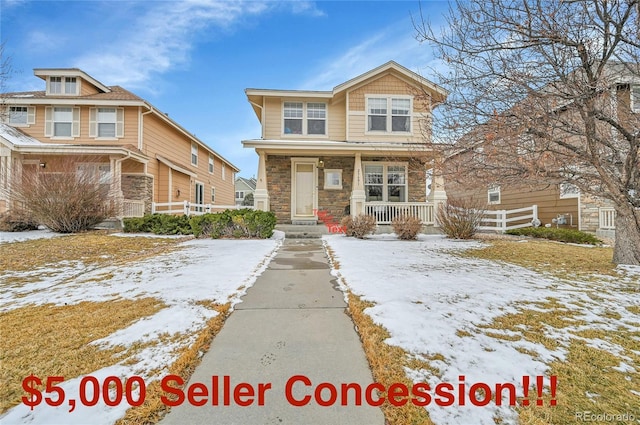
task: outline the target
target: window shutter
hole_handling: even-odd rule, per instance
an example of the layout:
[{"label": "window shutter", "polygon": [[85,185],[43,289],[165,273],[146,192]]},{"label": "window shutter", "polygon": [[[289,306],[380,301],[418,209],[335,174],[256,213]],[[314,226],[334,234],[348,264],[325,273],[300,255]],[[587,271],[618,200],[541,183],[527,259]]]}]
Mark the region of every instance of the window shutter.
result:
[{"label": "window shutter", "polygon": [[73,116],[72,133],[72,137],[79,137],[80,135],[80,108],[75,107],[74,109],[73,107]]},{"label": "window shutter", "polygon": [[124,109],[122,108],[116,108],[116,137],[120,138],[124,137]]},{"label": "window shutter", "polygon": [[35,124],[35,107],[31,106],[30,105],[27,109],[27,124],[32,125],[30,124]]},{"label": "window shutter", "polygon": [[97,108],[90,108],[89,113],[89,137],[97,137]]},{"label": "window shutter", "polygon": [[44,136],[47,137],[52,137],[53,135],[53,108],[51,107],[46,107],[45,110],[45,125]]}]

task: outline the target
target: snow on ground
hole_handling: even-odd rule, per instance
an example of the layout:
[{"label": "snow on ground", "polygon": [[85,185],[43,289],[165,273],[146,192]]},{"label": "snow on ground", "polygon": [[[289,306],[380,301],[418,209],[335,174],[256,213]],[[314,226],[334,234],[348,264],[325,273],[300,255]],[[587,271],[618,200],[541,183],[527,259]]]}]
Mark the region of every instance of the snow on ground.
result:
[{"label": "snow on ground", "polygon": [[[204,327],[208,319],[215,316],[217,312],[195,303],[201,300],[208,300],[223,304],[230,300],[235,305],[266,267],[281,244],[277,234],[270,240],[221,240],[201,239],[184,242],[181,250],[157,256],[126,266],[86,267],[80,262],[70,262],[51,269],[17,273],[5,271],[4,276],[24,276],[31,283],[0,287],[0,311],[6,311],[31,304],[70,304],[86,301],[102,302],[118,298],[155,297],[165,302],[168,306],[152,316],[141,319],[130,326],[94,343],[108,345],[144,343],[158,339],[161,334],[195,333]],[[43,403],[31,411],[23,404],[14,407],[0,418],[2,424],[28,423],[33,424],[111,424],[124,415],[128,405],[124,401],[115,407],[108,407],[101,402],[95,407],[85,407],[78,403],[71,414],[66,403],[59,408],[50,408]],[[136,356],[137,363],[123,362],[88,374],[102,382],[105,377],[112,375],[123,377],[142,376],[147,386],[153,379],[167,375],[167,366],[175,361],[179,342],[170,341],[149,346]],[[81,376],[64,382],[60,385],[67,395],[78,395]]]},{"label": "snow on ground", "polygon": [[46,238],[50,238],[55,237],[63,235],[61,234],[52,232],[48,229],[39,229],[41,230],[36,230],[20,232],[0,232],[0,244],[6,243],[26,241],[27,240]]},{"label": "snow on ground", "polygon": [[[365,310],[376,323],[386,328],[390,333],[389,344],[398,346],[417,358],[426,360],[439,353],[445,360],[428,361],[439,369],[439,377],[426,370],[406,370],[407,376],[415,382],[427,382],[432,389],[439,383],[452,383],[457,390],[462,375],[467,389],[474,383],[485,383],[494,389],[496,383],[513,383],[519,390],[518,396],[522,396],[522,376],[547,376],[547,363],[555,358],[563,359],[565,352],[563,348],[553,351],[525,340],[511,341],[489,337],[479,325],[489,325],[494,318],[518,311],[518,303],[531,303],[553,297],[578,313],[576,319],[584,318],[590,328],[604,329],[621,326],[631,329],[639,319],[624,307],[638,304],[638,294],[628,290],[631,278],[640,281],[640,268],[627,268],[629,278],[616,281],[610,278],[593,283],[561,281],[517,266],[477,259],[462,258],[453,254],[458,251],[481,246],[480,242],[452,241],[437,235],[421,235],[419,241],[400,241],[391,235],[378,235],[366,240],[331,235],[323,237],[339,266],[332,271],[346,289],[376,305]],[[465,406],[454,405],[440,408],[433,402],[426,408],[435,424],[494,424],[494,417],[499,416],[507,423],[517,423],[517,413],[511,408],[491,403],[485,407],[472,406],[467,398]],[[585,327],[569,327],[563,330],[549,329],[549,333],[561,341],[568,341],[568,330],[579,330]],[[628,364],[630,374],[638,371]],[[609,341],[607,350],[616,350]],[[525,352],[538,353],[535,358]],[[617,312],[619,317],[604,312]],[[495,334],[505,331],[491,329]],[[591,341],[596,345],[605,341]]]}]

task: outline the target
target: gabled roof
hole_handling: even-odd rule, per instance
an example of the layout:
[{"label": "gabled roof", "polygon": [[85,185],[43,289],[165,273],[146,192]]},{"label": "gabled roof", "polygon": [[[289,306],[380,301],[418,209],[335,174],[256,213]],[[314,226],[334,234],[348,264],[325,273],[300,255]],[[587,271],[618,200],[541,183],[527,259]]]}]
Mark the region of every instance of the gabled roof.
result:
[{"label": "gabled roof", "polygon": [[59,76],[78,77],[83,79],[89,82],[101,91],[106,92],[110,91],[109,87],[106,86],[94,78],[87,74],[83,71],[77,68],[38,68],[34,69],[34,75],[35,75],[45,80],[49,76]]},{"label": "gabled roof", "polygon": [[257,182],[255,178],[248,179],[241,177],[237,177],[236,179],[236,183],[240,182],[244,183],[247,187],[255,191]]}]

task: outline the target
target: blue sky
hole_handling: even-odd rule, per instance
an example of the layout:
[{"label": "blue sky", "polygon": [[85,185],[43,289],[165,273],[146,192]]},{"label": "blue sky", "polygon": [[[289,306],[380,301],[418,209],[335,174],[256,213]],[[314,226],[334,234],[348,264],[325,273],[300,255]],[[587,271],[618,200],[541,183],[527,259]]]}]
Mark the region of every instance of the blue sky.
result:
[{"label": "blue sky", "polygon": [[[261,137],[259,124],[246,99],[244,88],[329,90],[341,83],[388,61],[393,60],[429,78],[428,67],[434,64],[430,47],[417,43],[410,17],[419,13],[419,1],[230,1],[198,0],[184,1],[46,1],[0,0],[0,33],[5,56],[10,58],[13,71],[5,91],[44,90],[43,81],[33,76],[33,68],[78,67],[106,85],[121,85],[157,107],[241,169],[240,176],[250,177],[256,173],[257,157],[252,149],[242,149],[241,140]],[[436,24],[448,6],[444,1],[422,1],[423,13]]]}]

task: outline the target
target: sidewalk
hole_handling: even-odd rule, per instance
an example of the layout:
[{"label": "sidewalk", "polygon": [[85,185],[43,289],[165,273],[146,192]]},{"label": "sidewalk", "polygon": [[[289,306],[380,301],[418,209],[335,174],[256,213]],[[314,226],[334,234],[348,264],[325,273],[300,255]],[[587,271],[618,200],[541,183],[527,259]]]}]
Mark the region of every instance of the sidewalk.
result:
[{"label": "sidewalk", "polygon": [[[189,384],[200,383],[208,389],[207,403],[197,408],[187,401],[176,407],[161,421],[161,425],[194,424],[237,424],[248,425],[287,424],[328,425],[341,424],[384,425],[384,417],[379,409],[367,405],[363,396],[362,405],[355,406],[353,394],[349,393],[348,406],[341,406],[340,386],[344,383],[359,383],[363,389],[373,380],[358,336],[351,320],[346,313],[343,295],[336,287],[320,239],[285,240],[279,252],[230,316],[192,376]],[[330,383],[337,388],[337,401],[326,407],[318,405],[314,396],[315,388],[322,383]],[[330,389],[321,385],[320,398],[325,401],[330,399]],[[297,408],[292,403],[302,403],[309,397],[309,404]],[[212,397],[213,386],[218,388],[219,397]],[[289,401],[286,394],[287,381],[290,388]],[[226,388],[228,405],[224,406]],[[264,405],[258,405],[261,398]],[[250,405],[244,407],[237,403]],[[214,376],[220,377],[214,382]]]}]

